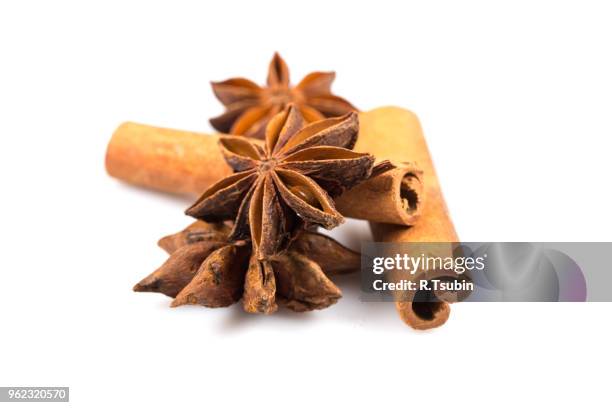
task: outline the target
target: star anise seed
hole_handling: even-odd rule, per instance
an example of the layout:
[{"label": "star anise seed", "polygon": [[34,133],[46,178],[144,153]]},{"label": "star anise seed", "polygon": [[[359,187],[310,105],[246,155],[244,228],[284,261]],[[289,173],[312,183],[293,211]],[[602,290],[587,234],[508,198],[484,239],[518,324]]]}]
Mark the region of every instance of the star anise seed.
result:
[{"label": "star anise seed", "polygon": [[330,230],[345,220],[335,208],[330,195],[337,195],[363,181],[371,175],[375,158],[368,154],[351,151],[356,141],[358,130],[358,118],[355,112],[336,118],[326,119],[306,125],[302,115],[296,105],[289,105],[284,111],[274,116],[266,128],[266,138],[263,146],[244,137],[226,136],[220,138],[220,145],[226,161],[237,172],[210,187],[186,212],[190,216],[209,222],[235,219],[235,224],[230,236],[231,241],[251,239],[257,259],[266,259],[285,248],[300,225],[318,225]]},{"label": "star anise seed", "polygon": [[332,72],[314,72],[307,75],[294,87],[290,86],[289,70],[284,60],[276,53],[270,63],[267,81],[267,87],[262,87],[249,80],[242,78],[233,78],[225,81],[212,83],[212,87],[216,97],[226,106],[226,112],[220,116],[209,120],[213,127],[219,132],[263,138],[266,125],[271,118],[291,103],[295,104],[307,122],[313,122],[329,117],[340,116],[357,109],[346,100],[331,93],[331,86],[336,74]]},{"label": "star anise seed", "polygon": [[158,269],[135,285],[134,290],[141,292],[159,292],[176,299],[171,305],[197,304],[209,307],[224,307],[243,299],[243,306],[246,311],[254,313],[273,313],[281,303],[291,310],[300,312],[324,308],[333,304],[342,296],[340,291],[327,276],[357,271],[360,266],[360,255],[344,247],[329,237],[313,232],[301,231],[292,242],[288,250],[278,255],[271,261],[258,261],[252,254],[252,247],[245,242],[233,243],[228,241],[226,225],[197,221],[181,232],[162,238],[158,244],[170,254],[167,261]]}]

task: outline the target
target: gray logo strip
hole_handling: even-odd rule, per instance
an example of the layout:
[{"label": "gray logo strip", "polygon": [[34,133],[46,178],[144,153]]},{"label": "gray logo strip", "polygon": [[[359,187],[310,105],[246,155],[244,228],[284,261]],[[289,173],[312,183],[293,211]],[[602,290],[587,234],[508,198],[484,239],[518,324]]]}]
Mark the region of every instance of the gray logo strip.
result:
[{"label": "gray logo strip", "polygon": [[362,244],[361,287],[363,301],[446,301],[503,302],[535,301],[548,302],[589,302],[612,301],[612,275],[609,258],[612,254],[612,243],[538,243],[516,242],[412,243],[385,243],[367,242]]}]

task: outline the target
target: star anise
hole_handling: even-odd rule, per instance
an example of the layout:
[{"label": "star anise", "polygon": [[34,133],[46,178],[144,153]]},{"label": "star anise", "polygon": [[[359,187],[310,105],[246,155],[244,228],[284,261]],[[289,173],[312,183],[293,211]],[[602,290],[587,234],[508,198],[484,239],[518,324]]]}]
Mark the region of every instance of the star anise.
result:
[{"label": "star anise", "polygon": [[329,117],[340,116],[357,109],[347,101],[331,93],[331,85],[335,77],[335,72],[314,72],[307,75],[294,87],[290,86],[289,70],[286,63],[276,52],[270,64],[267,80],[267,87],[262,87],[245,78],[233,78],[225,81],[212,83],[212,87],[216,97],[226,106],[226,112],[220,116],[209,120],[213,127],[219,132],[263,138],[265,126],[272,117],[281,111],[290,103],[294,103],[300,111],[307,122],[313,122]]},{"label": "star anise", "polygon": [[336,195],[368,178],[372,173],[374,157],[370,155],[351,151],[356,141],[358,130],[358,115],[353,112],[337,118],[326,119],[306,125],[298,108],[290,104],[284,111],[275,115],[266,127],[264,144],[245,137],[225,136],[220,138],[220,145],[226,161],[237,172],[210,187],[186,212],[190,216],[210,222],[235,219],[235,224],[229,236],[229,241],[251,240],[257,260],[266,259],[285,249],[300,226],[321,226],[330,230],[344,221],[343,217],[335,208],[329,194]]},{"label": "star anise", "polygon": [[158,269],[134,286],[134,290],[140,292],[158,292],[174,298],[172,305],[197,304],[209,307],[226,307],[242,299],[245,311],[256,313],[270,313],[275,311],[279,303],[295,311],[301,312],[324,308],[334,304],[341,296],[341,292],[327,276],[357,271],[360,265],[360,255],[344,247],[329,237],[311,231],[301,231],[288,249],[270,262],[258,262],[252,255],[252,247],[245,242],[230,242],[227,237],[232,226],[225,223],[209,223],[197,221],[182,231],[161,239],[158,244],[171,255],[168,260]]}]

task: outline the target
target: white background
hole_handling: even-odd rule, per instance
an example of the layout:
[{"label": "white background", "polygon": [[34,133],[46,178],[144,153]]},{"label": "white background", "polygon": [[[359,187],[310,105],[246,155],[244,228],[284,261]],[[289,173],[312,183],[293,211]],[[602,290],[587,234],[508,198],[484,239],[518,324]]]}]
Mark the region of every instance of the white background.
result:
[{"label": "white background", "polygon": [[[404,406],[508,406],[610,403],[606,370],[611,364],[610,304],[464,304],[455,306],[446,326],[426,333],[412,331],[399,320],[392,305],[359,303],[356,277],[339,280],[345,298],[328,310],[307,314],[245,315],[238,306],[218,311],[193,307],[170,309],[163,295],[131,293],[132,285],[164,261],[166,255],[154,245],[159,237],[183,228],[189,221],[182,213],[188,201],[125,186],[105,175],[103,161],[106,144],[117,125],[126,120],[191,130],[210,131],[207,120],[223,110],[210,91],[209,81],[241,75],[263,83],[269,59],[277,49],[289,63],[294,82],[312,70],[337,70],[335,91],[365,110],[395,103],[420,115],[457,229],[463,240],[571,241],[610,240],[612,103],[612,14],[607,1],[504,2],[334,2],[329,0],[292,2],[111,3],[3,1],[0,6],[0,251],[0,385],[71,386],[71,406],[239,406],[332,406],[400,404]],[[363,223],[350,223],[333,234],[345,242],[369,234]]]}]

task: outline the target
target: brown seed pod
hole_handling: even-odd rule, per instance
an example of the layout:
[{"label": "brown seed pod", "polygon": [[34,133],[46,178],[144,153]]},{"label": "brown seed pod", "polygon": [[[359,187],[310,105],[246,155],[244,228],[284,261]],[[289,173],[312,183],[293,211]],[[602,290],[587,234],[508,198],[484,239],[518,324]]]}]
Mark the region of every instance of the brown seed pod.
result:
[{"label": "brown seed pod", "polygon": [[273,267],[277,283],[277,299],[290,309],[299,312],[325,308],[337,302],[341,295],[341,291],[329,279],[318,264],[307,257],[294,251],[288,251],[272,262]]},{"label": "brown seed pod", "polygon": [[159,292],[171,297],[174,297],[193,279],[201,265],[212,252],[225,245],[225,242],[213,241],[203,241],[183,246],[175,250],[164,264],[155,271],[135,285],[133,290],[139,292]]},{"label": "brown seed pod", "polygon": [[248,260],[249,248],[245,245],[225,245],[209,255],[201,265],[197,273],[189,283],[177,296],[172,303],[172,307],[188,304],[198,304],[209,307],[223,307],[231,305],[240,299],[241,294],[244,283],[244,269]]},{"label": "brown seed pod", "polygon": [[[289,250],[279,253],[270,261],[257,260],[252,254],[252,247],[248,242],[228,243],[227,232],[232,225],[211,224],[197,221],[178,233],[162,238],[160,246],[171,254],[168,260],[157,270],[134,287],[136,291],[160,292],[176,298],[172,306],[195,304],[211,307],[227,306],[243,298],[243,307],[247,312],[268,314],[277,310],[277,305],[282,304],[292,310],[300,312],[324,308],[334,304],[341,296],[341,291],[325,276],[353,272],[360,268],[360,255],[343,246],[331,238],[312,231],[301,231],[290,244]],[[190,235],[197,236],[198,240],[188,239]]]}]

